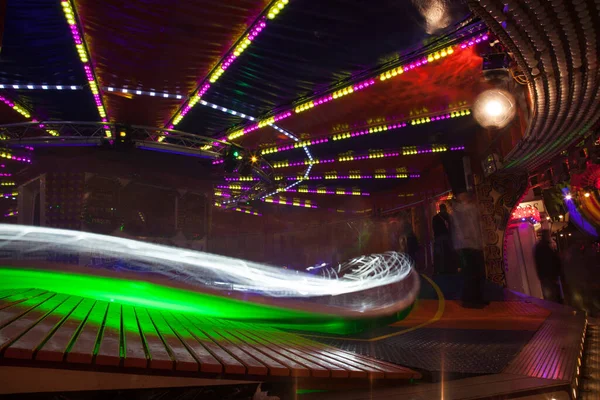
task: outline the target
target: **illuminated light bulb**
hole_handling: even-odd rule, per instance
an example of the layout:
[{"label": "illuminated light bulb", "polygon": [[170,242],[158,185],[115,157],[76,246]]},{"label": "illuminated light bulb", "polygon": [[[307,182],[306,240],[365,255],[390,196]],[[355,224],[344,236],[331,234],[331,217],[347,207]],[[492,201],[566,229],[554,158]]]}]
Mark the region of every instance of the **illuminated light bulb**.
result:
[{"label": "illuminated light bulb", "polygon": [[587,198],[588,198],[592,195],[588,192],[587,192],[583,195]]},{"label": "illuminated light bulb", "polygon": [[569,201],[569,200],[573,199],[572,198],[571,194],[567,194],[565,197],[565,200]]},{"label": "illuminated light bulb", "polygon": [[473,110],[474,116],[478,123],[485,128],[490,128],[501,129],[510,123],[516,114],[516,103],[512,94],[506,91],[498,89],[492,89],[482,92],[475,100]]},{"label": "illuminated light bulb", "polygon": [[448,53],[444,50],[442,50],[440,54],[442,56],[440,57],[445,57],[447,54]]},{"label": "illuminated light bulb", "polygon": [[435,60],[438,60],[440,58],[440,54],[436,52],[435,54],[434,52],[434,56],[433,56]]},{"label": "illuminated light bulb", "polygon": [[454,49],[453,51],[452,47],[448,47],[447,51],[447,55],[448,53],[449,55],[454,53]]}]

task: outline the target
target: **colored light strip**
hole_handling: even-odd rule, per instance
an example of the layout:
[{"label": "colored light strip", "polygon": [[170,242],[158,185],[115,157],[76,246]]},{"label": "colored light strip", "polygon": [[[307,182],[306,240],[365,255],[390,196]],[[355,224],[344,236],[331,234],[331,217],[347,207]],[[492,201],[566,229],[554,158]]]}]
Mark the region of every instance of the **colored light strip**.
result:
[{"label": "colored light strip", "polygon": [[240,39],[236,42],[235,47],[230,49],[225,57],[212,72],[209,78],[204,78],[195,90],[178,111],[165,126],[167,126],[171,129],[178,124],[188,112],[192,109],[211,86],[211,84],[215,83],[223,74],[235,61],[252,43],[260,33],[267,25],[267,19],[274,19],[288,3],[290,0],[279,0],[272,5],[267,12],[267,17],[260,17]]},{"label": "colored light strip", "polygon": [[[31,114],[23,107],[16,104],[12,101],[0,95],[0,100],[7,105],[12,108],[26,118],[31,118]],[[54,130],[46,130],[50,135],[54,136],[58,136],[58,132]],[[10,138],[4,134],[0,135],[0,140],[7,140]],[[44,128],[44,124],[40,124],[40,128]],[[29,150],[33,150],[33,148],[24,147]],[[32,121],[36,121],[34,118]]]},{"label": "colored light strip", "polygon": [[18,211],[12,211],[6,214],[4,214],[4,217],[18,216]]},{"label": "colored light strip", "polygon": [[288,200],[285,198],[280,196],[278,197],[266,197],[262,199],[264,202],[269,203],[277,204],[294,206],[298,207],[311,208],[315,209],[318,208],[316,204],[312,204],[310,200],[300,200],[298,199]]},{"label": "colored light strip", "polygon": [[302,193],[312,194],[327,195],[336,195],[359,196],[370,196],[370,194],[366,192],[362,192],[360,189],[347,189],[339,188],[335,189],[317,188],[310,188],[302,186],[295,189],[291,189],[285,190],[285,192]]},{"label": "colored light strip", "polygon": [[0,96],[0,101],[1,101],[8,106],[26,118],[31,118],[30,114],[26,109],[12,101],[2,96]]},{"label": "colored light strip", "polygon": [[249,190],[253,187],[237,184],[229,184],[225,185],[217,185],[217,188],[221,189],[240,190]]},{"label": "colored light strip", "polygon": [[457,146],[436,145],[428,147],[407,146],[398,151],[375,151],[365,155],[342,155],[337,157],[337,159],[314,159],[312,160],[306,159],[302,161],[291,162],[287,161],[278,161],[272,163],[273,168],[281,168],[321,164],[339,162],[343,162],[367,160],[411,155],[436,153],[450,151],[461,151],[465,149],[464,146]]},{"label": "colored light strip", "polygon": [[[107,116],[103,101],[99,87],[98,81],[95,75],[93,67],[89,60],[90,60],[89,53],[86,45],[83,39],[83,31],[81,27],[78,23],[74,8],[71,3],[71,0],[62,0],[61,3],[65,17],[69,25],[76,49],[83,64],[87,80],[95,101],[98,112],[103,122],[107,122]],[[104,126],[106,137],[111,137],[111,132],[108,126]]]},{"label": "colored light strip", "polygon": [[[430,63],[435,62],[455,53],[457,49],[467,49],[475,44],[488,39],[488,34],[481,34],[456,46],[449,46],[440,51],[433,52],[429,54],[402,65],[391,68],[379,74],[378,79],[373,78],[365,80],[359,83],[348,85],[334,92],[300,104],[289,110],[281,112],[276,116],[280,116],[288,114],[292,111],[297,114],[304,112],[331,101],[344,97],[353,93],[367,88],[379,82],[389,80],[404,73],[421,67]],[[230,136],[239,137],[259,128],[266,125],[266,122],[276,117],[268,117],[260,121],[256,124],[238,129],[227,135]]]},{"label": "colored light strip", "polygon": [[232,210],[250,215],[258,216],[262,216],[262,214],[256,211],[253,211],[248,209],[244,209],[237,207],[233,208],[232,209]]},{"label": "colored light strip", "polygon": [[239,182],[257,181],[260,179],[259,178],[251,176],[241,176],[239,177],[225,177],[225,180],[231,182]]},{"label": "colored light strip", "polygon": [[258,216],[262,216],[262,214],[256,211],[255,211],[248,209],[241,208],[239,207],[227,208],[222,204],[218,202],[215,202],[214,205],[215,206],[223,210],[241,212],[250,215]]},{"label": "colored light strip", "polygon": [[24,157],[19,157],[12,155],[13,154],[6,150],[2,150],[0,153],[0,157],[20,162],[29,163],[31,163],[31,159]]},{"label": "colored light strip", "polygon": [[261,150],[261,155],[266,155],[294,149],[301,147],[306,147],[326,143],[330,141],[338,141],[371,134],[399,129],[406,127],[409,123],[412,125],[418,125],[424,123],[441,121],[471,115],[470,109],[462,109],[428,117],[417,118],[397,123],[385,124],[359,130],[337,133],[324,138],[318,138],[306,140],[299,142],[268,148]]},{"label": "colored light strip", "polygon": [[323,175],[315,175],[307,177],[299,176],[276,177],[276,180],[298,180],[302,179],[313,180],[345,180],[374,179],[399,179],[420,178],[420,174],[416,173],[385,173],[366,174],[356,173],[352,173],[345,175],[339,175],[336,173],[331,173]]},{"label": "colored light strip", "polygon": [[231,194],[229,193],[224,192],[220,190],[216,190],[215,192],[214,190],[214,195],[218,197],[231,197]]},{"label": "colored light strip", "polygon": [[173,94],[162,92],[150,91],[146,91],[138,89],[124,88],[119,88],[104,86],[102,89],[109,92],[115,92],[127,94],[138,95],[143,95],[152,97],[167,98],[172,98],[181,99],[184,97],[179,94]]},{"label": "colored light strip", "polygon": [[10,182],[10,181],[8,182],[2,182],[1,181],[0,186],[15,186],[15,182]]},{"label": "colored light strip", "polygon": [[13,175],[10,173],[0,173],[0,177],[10,177]]},{"label": "colored light strip", "polygon": [[592,236],[597,238],[600,234],[596,228],[591,224],[588,221],[581,212],[580,212],[571,196],[568,186],[561,189],[564,196],[564,202],[569,213],[569,221],[573,223],[580,229]]},{"label": "colored light strip", "polygon": [[15,199],[19,195],[18,191],[12,191],[14,192],[4,193],[2,195],[3,197],[9,199],[7,198]]},{"label": "colored light strip", "polygon": [[23,84],[0,84],[0,89],[5,89],[28,90],[82,90],[84,86],[78,85],[55,85]]}]

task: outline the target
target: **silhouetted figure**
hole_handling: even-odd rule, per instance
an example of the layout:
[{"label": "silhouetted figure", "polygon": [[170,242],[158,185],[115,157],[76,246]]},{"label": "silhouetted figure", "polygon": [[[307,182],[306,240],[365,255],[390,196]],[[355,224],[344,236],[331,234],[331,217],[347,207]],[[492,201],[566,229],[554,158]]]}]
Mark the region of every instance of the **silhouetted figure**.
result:
[{"label": "silhouetted figure", "polygon": [[452,246],[451,231],[451,217],[447,210],[447,207],[444,203],[439,206],[440,212],[433,217],[432,221],[432,225],[434,236],[434,273],[436,274],[455,273],[457,268]]},{"label": "silhouetted figure", "polygon": [[562,303],[562,299],[560,289],[559,282],[561,271],[561,263],[560,258],[552,246],[550,231],[546,229],[541,231],[541,239],[535,247],[535,260],[537,272],[541,283],[544,299],[547,300]]},{"label": "silhouetted figure", "polygon": [[457,195],[457,200],[453,206],[452,225],[452,234],[454,247],[458,253],[460,258],[461,271],[464,277],[464,283],[462,296],[463,306],[471,308],[480,308],[488,304],[484,300],[483,291],[485,276],[485,266],[482,235],[480,227],[480,216],[478,208],[471,195],[467,193],[461,193]]},{"label": "silhouetted figure", "polygon": [[405,222],[400,229],[398,239],[399,251],[407,254],[414,260],[416,260],[416,256],[419,248],[418,240],[414,232],[411,223]]}]

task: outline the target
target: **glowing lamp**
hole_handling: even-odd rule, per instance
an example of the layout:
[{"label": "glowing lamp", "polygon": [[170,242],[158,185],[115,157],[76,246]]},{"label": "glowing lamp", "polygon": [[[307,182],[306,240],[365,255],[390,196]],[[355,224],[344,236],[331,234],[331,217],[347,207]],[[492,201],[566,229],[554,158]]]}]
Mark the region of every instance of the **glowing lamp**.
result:
[{"label": "glowing lamp", "polygon": [[587,192],[583,195],[587,198],[589,198],[591,194],[588,192]]},{"label": "glowing lamp", "polygon": [[480,125],[487,129],[501,129],[508,125],[512,120],[516,113],[516,105],[514,97],[507,91],[499,89],[492,89],[482,92],[475,100],[473,110],[474,117]]},{"label": "glowing lamp", "polygon": [[571,194],[566,194],[565,196],[565,200],[571,200],[572,198]]}]

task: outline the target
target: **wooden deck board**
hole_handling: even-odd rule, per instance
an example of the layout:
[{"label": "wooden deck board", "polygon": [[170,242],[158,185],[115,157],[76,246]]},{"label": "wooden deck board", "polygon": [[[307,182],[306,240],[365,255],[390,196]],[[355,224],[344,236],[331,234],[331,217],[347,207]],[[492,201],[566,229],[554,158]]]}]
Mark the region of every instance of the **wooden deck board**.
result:
[{"label": "wooden deck board", "polygon": [[51,337],[37,352],[35,356],[36,360],[53,361],[62,361],[65,356],[69,345],[74,338],[77,331],[87,318],[95,302],[90,299],[84,299],[77,306],[70,316],[54,333]]},{"label": "wooden deck board", "polygon": [[298,373],[294,370],[294,364],[297,364],[306,369],[310,376],[317,377],[330,377],[330,369],[340,370],[343,371],[343,369],[332,366],[326,367],[315,361],[290,351],[284,347],[276,345],[268,341],[251,331],[235,329],[236,330],[231,330],[243,340],[251,340],[262,346],[264,346],[276,354],[282,357],[283,360],[290,360],[284,362],[289,362],[288,366],[293,372],[292,376],[297,376],[294,374]]},{"label": "wooden deck board", "polygon": [[180,322],[169,313],[163,311],[162,315],[165,320],[170,326],[173,331],[187,348],[188,350],[194,357],[200,365],[200,371],[210,373],[221,373],[223,370],[223,366],[200,341],[197,340],[190,331],[185,328]]},{"label": "wooden deck board", "polygon": [[111,302],[109,304],[103,328],[102,333],[99,339],[100,343],[95,359],[95,364],[104,365],[118,366],[122,358],[121,345],[121,304]]},{"label": "wooden deck board", "polygon": [[151,369],[164,370],[169,370],[174,368],[174,362],[163,342],[150,318],[146,309],[139,307],[135,307],[135,312],[137,316],[141,332],[145,339],[146,346],[150,359],[149,365]]},{"label": "wooden deck board", "polygon": [[147,366],[148,362],[144,345],[143,340],[140,335],[140,330],[133,307],[129,305],[123,305],[122,308],[123,337],[125,352],[124,367],[131,367],[144,368]]},{"label": "wooden deck board", "polygon": [[[0,301],[0,327],[4,326],[20,315],[26,313],[28,308],[30,308],[38,304],[35,298],[40,296],[40,301],[53,295],[54,294],[39,290],[31,290],[33,291],[21,292],[9,296],[3,300]],[[18,304],[22,307],[11,307]]]},{"label": "wooden deck board", "polygon": [[148,310],[150,316],[159,333],[162,337],[166,346],[168,346],[175,362],[175,369],[183,371],[199,371],[199,364],[185,346],[174,333],[162,316],[157,310]]},{"label": "wooden deck board", "polygon": [[66,298],[63,302],[47,314],[40,320],[28,331],[17,340],[12,343],[5,351],[5,357],[14,358],[31,359],[38,347],[40,347],[52,332],[59,327],[63,320],[67,318],[74,309],[82,300],[80,297],[71,296]]},{"label": "wooden deck board", "polygon": [[[23,302],[2,310],[2,318],[11,321],[0,330],[0,350],[5,348],[36,324],[38,320],[42,318],[47,312],[52,310],[65,300],[68,296],[59,294],[55,296],[49,293],[44,295],[34,297]],[[39,308],[41,306],[44,308]]]},{"label": "wooden deck board", "polygon": [[86,364],[91,364],[93,360],[96,344],[100,336],[105,319],[108,306],[108,302],[96,301],[91,310],[87,316],[83,326],[76,337],[72,338],[72,346],[67,355],[66,360],[68,362]]},{"label": "wooden deck board", "polygon": [[228,340],[227,335],[223,336],[217,328],[202,323],[202,321],[193,316],[188,316],[188,319],[193,323],[201,330],[212,340],[236,358],[246,366],[247,373],[253,375],[268,375],[271,366],[276,369],[276,373],[282,370],[288,370],[280,364],[260,354],[256,354],[256,352],[235,343],[235,341]]},{"label": "wooden deck board", "polygon": [[230,353],[217,344],[183,315],[175,316],[171,313],[171,317],[176,320],[201,344],[223,365],[224,372],[228,374],[246,374],[246,366],[239,360]]}]

